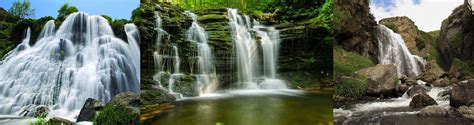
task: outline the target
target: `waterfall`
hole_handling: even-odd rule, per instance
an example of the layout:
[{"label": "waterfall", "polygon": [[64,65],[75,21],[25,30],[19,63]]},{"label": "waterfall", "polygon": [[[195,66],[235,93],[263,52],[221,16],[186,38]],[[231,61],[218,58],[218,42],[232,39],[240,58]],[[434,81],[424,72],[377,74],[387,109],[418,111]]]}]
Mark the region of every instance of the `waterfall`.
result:
[{"label": "waterfall", "polygon": [[[163,36],[168,35],[166,31],[162,29],[162,23],[161,18],[157,12],[155,12],[156,19],[155,22],[157,33],[156,45],[157,49],[153,52],[154,62],[155,67],[157,71],[153,77],[154,80],[158,82],[158,88],[168,90],[169,93],[174,95],[181,99],[182,95],[182,94],[178,93],[173,90],[175,85],[175,83],[182,75],[184,75],[179,72],[180,66],[180,59],[178,51],[178,47],[176,45],[172,45],[171,48],[168,46],[162,44],[162,42]],[[169,75],[168,82],[168,86],[166,89],[161,82],[162,78],[167,75]]]},{"label": "waterfall", "polygon": [[[285,83],[283,81],[276,78],[276,69],[278,53],[278,47],[280,40],[279,31],[272,27],[268,27],[260,25],[256,20],[251,21],[250,17],[246,15],[240,16],[237,9],[228,9],[229,23],[231,30],[231,34],[234,44],[235,51],[237,60],[238,78],[238,84],[244,88],[253,89],[283,89],[287,88]],[[260,47],[258,44],[257,39],[253,33],[260,38]],[[260,56],[264,57],[262,58],[264,63],[260,63]],[[260,55],[260,52],[264,54]]]},{"label": "waterfall", "polygon": [[24,40],[2,60],[0,67],[0,105],[0,114],[22,115],[20,113],[26,110],[32,111],[36,106],[47,106],[51,109],[50,116],[59,116],[71,119],[75,118],[84,104],[87,98],[93,98],[105,102],[110,101],[113,96],[122,92],[139,92],[139,50],[135,38],[130,38],[134,34],[138,34],[135,27],[131,25],[126,26],[128,40],[128,44],[122,40],[114,36],[111,28],[106,19],[100,16],[90,16],[85,13],[80,12],[71,14],[65,19],[60,27],[55,32],[54,22],[50,21],[46,23],[37,41],[34,45],[29,45],[30,37],[30,32],[29,28]]},{"label": "waterfall", "polygon": [[394,32],[390,29],[382,25],[379,25],[378,30],[379,30],[378,39],[378,45],[379,51],[378,58],[380,64],[392,64],[396,65],[397,69],[398,75],[399,76],[405,75],[409,77],[415,77],[421,74],[423,66],[425,62],[422,58],[411,54],[409,50],[406,46],[404,41],[400,35]]},{"label": "waterfall", "polygon": [[218,86],[218,82],[216,73],[213,61],[213,56],[210,48],[208,44],[208,37],[206,32],[198,23],[197,19],[197,15],[188,11],[185,11],[185,14],[192,18],[193,21],[191,27],[188,29],[187,34],[187,40],[192,42],[196,44],[197,46],[198,52],[197,56],[198,64],[198,75],[196,75],[197,81],[196,79],[198,90],[200,95],[205,94],[211,93],[215,92]]}]

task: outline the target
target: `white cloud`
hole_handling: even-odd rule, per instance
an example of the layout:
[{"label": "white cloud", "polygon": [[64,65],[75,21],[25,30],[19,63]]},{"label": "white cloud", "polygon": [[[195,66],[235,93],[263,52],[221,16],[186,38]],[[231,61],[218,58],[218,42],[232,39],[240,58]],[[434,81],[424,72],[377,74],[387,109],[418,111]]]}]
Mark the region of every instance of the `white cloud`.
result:
[{"label": "white cloud", "polygon": [[442,21],[448,17],[452,12],[455,8],[462,4],[463,4],[464,0],[421,0],[419,4],[415,4],[414,0],[395,0],[393,7],[389,9],[386,8],[387,6],[371,4],[370,6],[372,14],[374,15],[377,21],[384,18],[398,16],[406,16],[413,20],[420,30],[427,31],[439,30],[441,26]]}]

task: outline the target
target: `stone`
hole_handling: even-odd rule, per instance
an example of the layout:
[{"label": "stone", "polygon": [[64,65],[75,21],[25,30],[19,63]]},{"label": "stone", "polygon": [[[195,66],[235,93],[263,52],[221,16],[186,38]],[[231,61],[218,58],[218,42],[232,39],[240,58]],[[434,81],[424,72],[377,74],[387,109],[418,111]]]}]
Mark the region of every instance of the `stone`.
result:
[{"label": "stone", "polygon": [[445,87],[449,85],[450,85],[451,82],[450,81],[448,78],[442,78],[437,80],[433,83],[430,84],[436,87]]},{"label": "stone", "polygon": [[416,86],[412,86],[410,89],[409,88],[406,92],[409,97],[412,97],[416,95],[417,94],[429,92],[427,91],[429,90],[424,87],[420,85],[414,85]]},{"label": "stone", "polygon": [[421,116],[448,116],[448,110],[439,106],[429,106],[422,108],[418,114],[416,115]]},{"label": "stone", "polygon": [[427,62],[425,66],[425,68],[422,75],[421,79],[426,82],[431,83],[435,82],[436,80],[440,78],[447,73],[439,66],[435,60],[430,60],[432,61]]},{"label": "stone", "polygon": [[367,94],[370,95],[378,96],[383,95],[392,95],[398,82],[398,78],[396,66],[392,64],[379,64],[375,66],[367,68],[357,71],[356,70],[356,74],[360,76],[367,77],[368,79],[368,85]]},{"label": "stone", "polygon": [[472,104],[471,106],[467,107],[469,106],[460,106],[456,111],[462,115],[462,116],[467,118],[471,120],[474,120],[474,107]]},{"label": "stone", "polygon": [[452,92],[450,98],[450,105],[454,107],[458,107],[464,105],[470,105],[474,104],[474,80],[470,80],[466,82],[462,82],[458,84],[453,85],[452,88]]},{"label": "stone", "polygon": [[76,124],[66,119],[58,117],[54,117],[50,119],[49,120],[47,124],[50,125],[72,125]]},{"label": "stone", "polygon": [[114,96],[110,102],[106,105],[115,104],[120,104],[125,106],[133,111],[133,112],[130,113],[140,114],[140,94],[132,92],[125,92]]},{"label": "stone", "polygon": [[92,98],[88,98],[81,109],[78,117],[76,121],[76,122],[85,121],[93,121],[93,119],[95,116],[97,111],[99,111],[103,109],[105,105],[106,104],[98,100]]},{"label": "stone", "polygon": [[413,108],[423,107],[431,105],[437,105],[437,102],[427,94],[423,92],[423,93],[418,94],[413,97],[411,102],[410,102],[409,106]]},{"label": "stone", "polygon": [[35,110],[33,116],[33,117],[38,118],[45,118],[48,114],[50,111],[50,109],[46,106],[38,106]]}]

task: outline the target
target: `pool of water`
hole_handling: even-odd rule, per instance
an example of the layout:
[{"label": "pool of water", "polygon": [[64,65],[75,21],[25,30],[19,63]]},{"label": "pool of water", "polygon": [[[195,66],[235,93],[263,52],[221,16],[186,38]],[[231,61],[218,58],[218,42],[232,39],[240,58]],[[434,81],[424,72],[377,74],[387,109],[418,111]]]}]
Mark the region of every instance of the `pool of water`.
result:
[{"label": "pool of water", "polygon": [[266,91],[258,90],[250,91],[234,91],[220,92],[219,94],[207,95],[200,97],[180,100],[175,103],[175,107],[157,116],[145,124],[166,125],[292,125],[299,124],[303,125],[326,124],[333,124],[332,97],[332,93],[310,93],[292,90],[278,90]]}]

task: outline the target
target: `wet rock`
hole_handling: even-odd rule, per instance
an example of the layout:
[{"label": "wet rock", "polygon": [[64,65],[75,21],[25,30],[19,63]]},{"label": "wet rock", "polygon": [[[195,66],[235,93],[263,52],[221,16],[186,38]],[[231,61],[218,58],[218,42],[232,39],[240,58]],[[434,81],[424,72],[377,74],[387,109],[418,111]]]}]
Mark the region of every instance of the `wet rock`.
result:
[{"label": "wet rock", "polygon": [[45,124],[52,125],[72,125],[76,124],[66,119],[58,117],[54,117],[50,119],[49,119],[47,123]]},{"label": "wet rock", "polygon": [[474,80],[470,80],[466,82],[462,82],[458,84],[453,85],[452,89],[452,93],[450,97],[450,105],[454,107],[458,107],[464,105],[470,105],[474,104]]},{"label": "wet rock", "polygon": [[153,88],[152,89],[146,90],[141,90],[140,95],[140,102],[144,105],[158,104],[169,103],[174,102],[176,99],[173,95],[169,94],[169,92],[165,90],[161,89]]},{"label": "wet rock", "polygon": [[409,80],[406,80],[404,84],[407,84],[409,86],[418,85],[418,84],[417,80],[411,79],[407,79]]},{"label": "wet rock", "polygon": [[[439,97],[449,97],[451,95],[452,91],[450,90],[446,90],[448,91],[444,91],[440,93],[439,92],[437,96]],[[449,99],[450,98],[448,98],[448,99]]]},{"label": "wet rock", "polygon": [[424,108],[420,110],[420,112],[416,115],[421,116],[448,116],[448,110],[439,106],[428,106]]},{"label": "wet rock", "polygon": [[413,86],[407,91],[406,92],[409,97],[412,97],[416,95],[416,94],[425,93],[429,91],[429,90],[424,87],[420,85],[416,85],[414,86]]},{"label": "wet rock", "polygon": [[464,106],[460,106],[457,110],[457,112],[461,114],[462,116],[467,118],[471,120],[474,120],[474,105],[469,106],[471,107]]},{"label": "wet rock", "polygon": [[370,95],[380,96],[381,95],[392,95],[398,81],[398,78],[396,66],[392,64],[386,64],[388,65],[383,64],[379,64],[374,67],[371,67],[360,70],[356,72],[357,75],[364,76],[368,78],[368,85],[367,94]]},{"label": "wet rock", "polygon": [[82,108],[76,121],[76,122],[85,121],[92,121],[96,114],[96,112],[102,110],[105,105],[106,104],[98,100],[92,98],[88,98],[84,104]]},{"label": "wet rock", "polygon": [[421,78],[424,82],[425,81],[429,83],[432,83],[436,81],[436,80],[440,78],[444,75],[445,75],[445,71],[439,66],[435,60],[430,60],[432,61],[427,62],[424,69],[423,74]]},{"label": "wet rock", "polygon": [[423,107],[431,105],[437,105],[437,102],[427,94],[423,92],[423,93],[418,94],[413,97],[411,102],[410,102],[409,106],[415,108],[419,107]]},{"label": "wet rock", "polygon": [[449,85],[450,85],[450,80],[447,78],[442,78],[437,80],[433,83],[430,84],[434,86],[437,87],[445,87]]},{"label": "wet rock", "polygon": [[47,116],[50,111],[48,107],[43,105],[42,105],[35,107],[27,109],[26,109],[20,113],[20,116],[27,117],[44,118]]},{"label": "wet rock", "polygon": [[121,93],[113,97],[112,100],[106,105],[114,104],[118,104],[123,105],[132,110],[134,112],[130,112],[136,114],[140,114],[140,95],[138,93],[128,92],[124,92],[126,93]]},{"label": "wet rock", "polygon": [[396,87],[396,91],[398,96],[402,96],[407,90],[409,90],[410,87],[408,85],[404,84],[398,84]]}]

